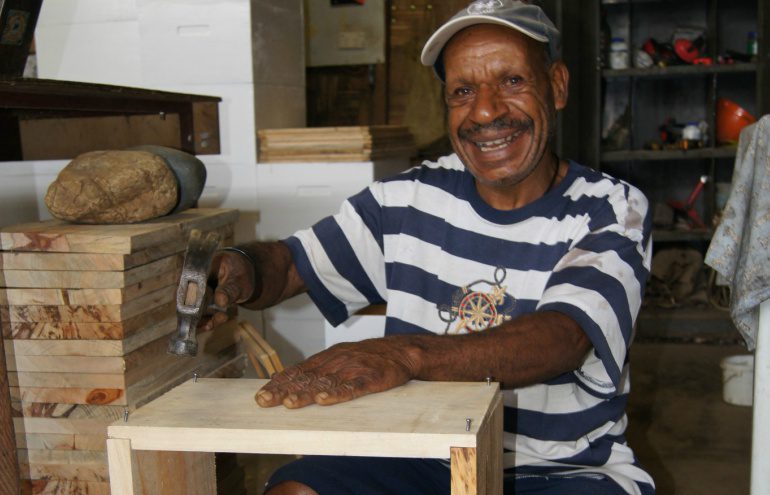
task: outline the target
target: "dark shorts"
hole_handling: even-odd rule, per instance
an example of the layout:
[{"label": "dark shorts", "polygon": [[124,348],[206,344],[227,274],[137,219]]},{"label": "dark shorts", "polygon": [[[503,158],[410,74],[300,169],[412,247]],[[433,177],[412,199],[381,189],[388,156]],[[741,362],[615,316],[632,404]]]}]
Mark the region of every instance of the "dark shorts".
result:
[{"label": "dark shorts", "polygon": [[[411,459],[368,457],[306,456],[278,469],[268,482],[267,489],[283,481],[297,481],[312,488],[321,495],[448,495],[450,491],[450,469],[448,463],[435,459]],[[580,476],[534,476],[530,477],[507,477],[504,481],[505,495],[626,495],[621,487],[608,478],[599,476],[592,477]]]}]

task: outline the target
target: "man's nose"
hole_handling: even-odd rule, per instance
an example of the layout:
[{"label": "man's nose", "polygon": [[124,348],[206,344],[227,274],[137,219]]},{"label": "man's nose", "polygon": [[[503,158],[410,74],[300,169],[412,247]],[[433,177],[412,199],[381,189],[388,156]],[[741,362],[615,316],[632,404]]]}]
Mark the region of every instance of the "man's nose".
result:
[{"label": "man's nose", "polygon": [[479,86],[470,117],[476,124],[486,124],[491,122],[502,116],[506,112],[506,108],[502,101],[496,88],[486,85]]}]

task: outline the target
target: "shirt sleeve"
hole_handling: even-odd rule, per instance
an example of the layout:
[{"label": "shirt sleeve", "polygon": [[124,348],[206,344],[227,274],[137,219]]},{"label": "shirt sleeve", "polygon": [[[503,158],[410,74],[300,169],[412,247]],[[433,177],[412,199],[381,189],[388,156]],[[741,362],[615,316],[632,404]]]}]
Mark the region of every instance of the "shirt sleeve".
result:
[{"label": "shirt sleeve", "polygon": [[307,286],[311,298],[329,322],[335,326],[343,322],[360,309],[372,304],[383,304],[386,299],[385,274],[382,234],[382,208],[375,195],[378,186],[376,183],[345,201],[337,214],[323,219],[309,229],[299,231],[284,241],[290,249],[299,274]]},{"label": "shirt sleeve", "polygon": [[586,333],[594,347],[575,374],[581,386],[594,395],[608,398],[624,391],[621,383],[636,320],[649,274],[651,258],[651,220],[647,200],[641,192],[625,183],[619,183],[611,192],[607,201],[596,211],[591,212],[585,234],[580,236],[557,265],[550,277],[538,306],[539,311],[549,310],[562,312],[575,320]]}]

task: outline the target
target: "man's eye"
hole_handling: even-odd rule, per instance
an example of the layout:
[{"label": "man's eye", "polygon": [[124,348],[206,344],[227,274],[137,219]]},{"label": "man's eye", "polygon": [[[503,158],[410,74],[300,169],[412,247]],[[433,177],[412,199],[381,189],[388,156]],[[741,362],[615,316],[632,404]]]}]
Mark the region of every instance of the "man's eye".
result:
[{"label": "man's eye", "polygon": [[463,97],[467,96],[471,93],[471,89],[467,87],[460,87],[455,89],[454,89],[451,94],[456,97]]},{"label": "man's eye", "polygon": [[515,86],[519,85],[522,81],[522,78],[517,76],[512,76],[514,77],[509,77],[504,80],[504,84],[507,86]]}]

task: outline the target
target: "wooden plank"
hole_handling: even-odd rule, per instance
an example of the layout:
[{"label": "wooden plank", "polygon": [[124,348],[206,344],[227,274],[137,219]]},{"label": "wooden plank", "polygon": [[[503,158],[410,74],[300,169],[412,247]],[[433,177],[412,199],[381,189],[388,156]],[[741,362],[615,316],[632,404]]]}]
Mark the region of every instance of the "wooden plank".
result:
[{"label": "wooden plank", "polygon": [[502,475],[503,471],[502,462],[502,401],[499,395],[493,401],[484,422],[477,433],[477,448],[460,447],[451,449],[450,461],[451,467],[451,495],[474,495],[503,494]]},{"label": "wooden plank", "polygon": [[107,444],[112,495],[208,495],[217,493],[214,453],[182,452],[154,452],[132,450],[130,441],[121,439],[108,439]]},{"label": "wooden plank", "polygon": [[18,449],[19,460],[26,463],[43,465],[48,464],[58,465],[59,464],[102,465],[106,466],[107,462],[107,457],[106,452],[82,450],[65,450],[29,449]]},{"label": "wooden plank", "polygon": [[172,285],[158,290],[122,305],[90,305],[84,306],[80,305],[38,306],[23,305],[1,306],[6,321],[13,322],[120,322],[128,319],[175,300],[177,287]]},{"label": "wooden plank", "polygon": [[132,495],[140,489],[138,474],[139,467],[136,462],[136,454],[131,450],[130,440],[118,439],[107,439],[107,450],[109,462],[109,470],[111,482],[111,495]]},{"label": "wooden plank", "polygon": [[195,102],[192,104],[193,122],[193,144],[194,154],[220,154],[220,138],[219,123],[218,102]]},{"label": "wooden plank", "polygon": [[7,288],[0,288],[0,305],[44,305],[48,306],[67,305],[117,305],[124,304],[149,293],[167,286],[177,284],[182,270],[171,270],[146,279],[136,284],[127,287],[116,289],[74,289],[52,288],[25,288],[21,289]]},{"label": "wooden plank", "polygon": [[25,435],[16,435],[17,448],[36,449],[61,450],[77,450],[104,451],[106,448],[106,430],[104,435],[55,434],[37,433],[28,433]]},{"label": "wooden plank", "polygon": [[110,487],[109,483],[103,482],[91,482],[75,480],[43,479],[38,479],[34,480],[22,480],[21,495],[110,495]]},{"label": "wooden plank", "polygon": [[95,419],[48,418],[42,417],[20,417],[14,418],[14,426],[17,432],[25,433],[54,433],[77,434],[98,435],[103,434],[108,425],[114,422],[118,418],[110,419],[105,418]]},{"label": "wooden plank", "polygon": [[[490,405],[500,390],[496,384],[489,386],[484,383],[413,382],[378,394],[372,394],[332,407],[312,406],[288,412],[282,408],[261,408],[254,403],[254,394],[267,381],[246,379],[236,380],[202,379],[195,382],[189,381],[164,394],[161,398],[136,410],[127,421],[112,424],[108,430],[109,437],[130,439],[135,450],[179,450],[224,451],[248,453],[276,453],[331,455],[361,455],[447,458],[450,447],[477,447],[477,434]],[[466,431],[466,417],[472,420],[470,431]]]},{"label": "wooden plank", "polygon": [[451,450],[450,465],[451,463],[451,495],[483,495],[487,493],[483,491],[479,491],[477,472],[477,448],[459,448],[453,447]]},{"label": "wooden plank", "polygon": [[[176,308],[175,302],[171,302],[122,322],[101,322],[97,323],[63,322],[56,323],[48,322],[19,322],[3,323],[3,334],[6,338],[21,339],[53,339],[118,340],[128,337],[147,327],[162,324],[176,326],[175,314]],[[170,323],[171,314],[175,320]]]},{"label": "wooden plank", "polygon": [[176,330],[176,316],[172,316],[160,324],[145,328],[123,340],[28,340],[16,339],[7,341],[7,345],[15,355],[84,356],[123,356],[142,346],[163,336],[167,336]]},{"label": "wooden plank", "polygon": [[233,209],[215,209],[199,208],[186,210],[178,214],[157,218],[141,223],[126,225],[90,225],[72,224],[58,220],[53,220],[0,228],[0,249],[7,251],[28,251],[130,254],[153,246],[188,238],[190,230],[195,228],[208,231],[237,221],[238,211]]},{"label": "wooden plank", "polygon": [[123,271],[82,271],[60,270],[56,271],[48,270],[0,270],[0,285],[5,287],[22,288],[76,288],[99,289],[122,288],[137,284],[160,273],[181,269],[184,254],[176,254],[138,267]]},{"label": "wooden plank", "polygon": [[[138,376],[98,374],[94,373],[75,374],[71,373],[58,373],[60,375],[78,375],[83,387],[74,386],[62,387],[54,382],[52,386],[10,386],[10,395],[12,399],[27,403],[107,405],[117,405],[128,406],[149,400],[148,396],[165,386],[170,376],[178,380],[175,384],[190,378],[195,373],[205,376],[208,370],[216,368],[231,360],[236,355],[237,347],[231,346],[216,353],[199,356],[193,360],[165,359],[145,370]],[[37,377],[45,375],[56,375],[57,373],[36,373],[20,372]],[[108,386],[115,381],[120,382],[115,386]],[[91,382],[96,386],[88,386]]]},{"label": "wooden plank", "polygon": [[178,149],[182,147],[179,134],[179,115],[169,114],[162,118],[157,114],[149,115],[107,116],[67,118],[37,118],[19,120],[23,155],[25,160],[49,160],[73,158],[88,151],[110,149],[123,149],[134,146],[151,144]]},{"label": "wooden plank", "polygon": [[109,482],[108,468],[107,464],[40,464],[36,463],[20,462],[21,479],[74,479],[86,481],[105,482]]},{"label": "wooden plank", "polygon": [[[137,267],[174,254],[184,252],[187,244],[185,239],[180,238],[161,245],[149,247],[131,254],[109,253],[69,253],[8,251],[0,252],[0,268],[4,269],[25,270],[59,270],[122,271]],[[221,238],[225,239],[233,236],[234,225],[226,225],[212,230],[220,234]]]},{"label": "wooden plank", "polygon": [[[90,389],[97,388],[125,389],[125,374],[73,373],[29,372],[21,372],[8,372],[8,380],[11,387],[20,387],[24,389],[35,388],[88,388]],[[54,400],[37,400],[23,399],[19,398],[19,400],[25,400],[33,402],[58,402]]]},{"label": "wooden plank", "polygon": [[[111,422],[122,418],[124,412],[127,408],[121,406],[107,405],[81,405],[50,403],[19,403],[15,406],[23,417],[36,418],[61,419],[81,420],[81,419],[106,421]],[[33,432],[46,433],[60,433],[60,431],[38,430],[33,430]]]},{"label": "wooden plank", "polygon": [[13,494],[18,492],[19,488],[18,482],[19,474],[16,452],[15,437],[15,432],[11,412],[11,408],[6,405],[11,403],[6,368],[4,345],[4,339],[0,337],[0,493],[4,493]]},{"label": "wooden plank", "polygon": [[[108,373],[125,374],[127,382],[133,382],[153,372],[153,366],[163,367],[156,363],[194,362],[196,358],[186,359],[167,354],[168,338],[162,337],[141,347],[124,356],[80,356],[66,355],[62,356],[40,355],[15,355],[11,347],[5,352],[8,371],[72,373]],[[198,336],[199,356],[218,353],[222,349],[235,343],[236,324],[228,324],[214,332],[207,332]]]}]

